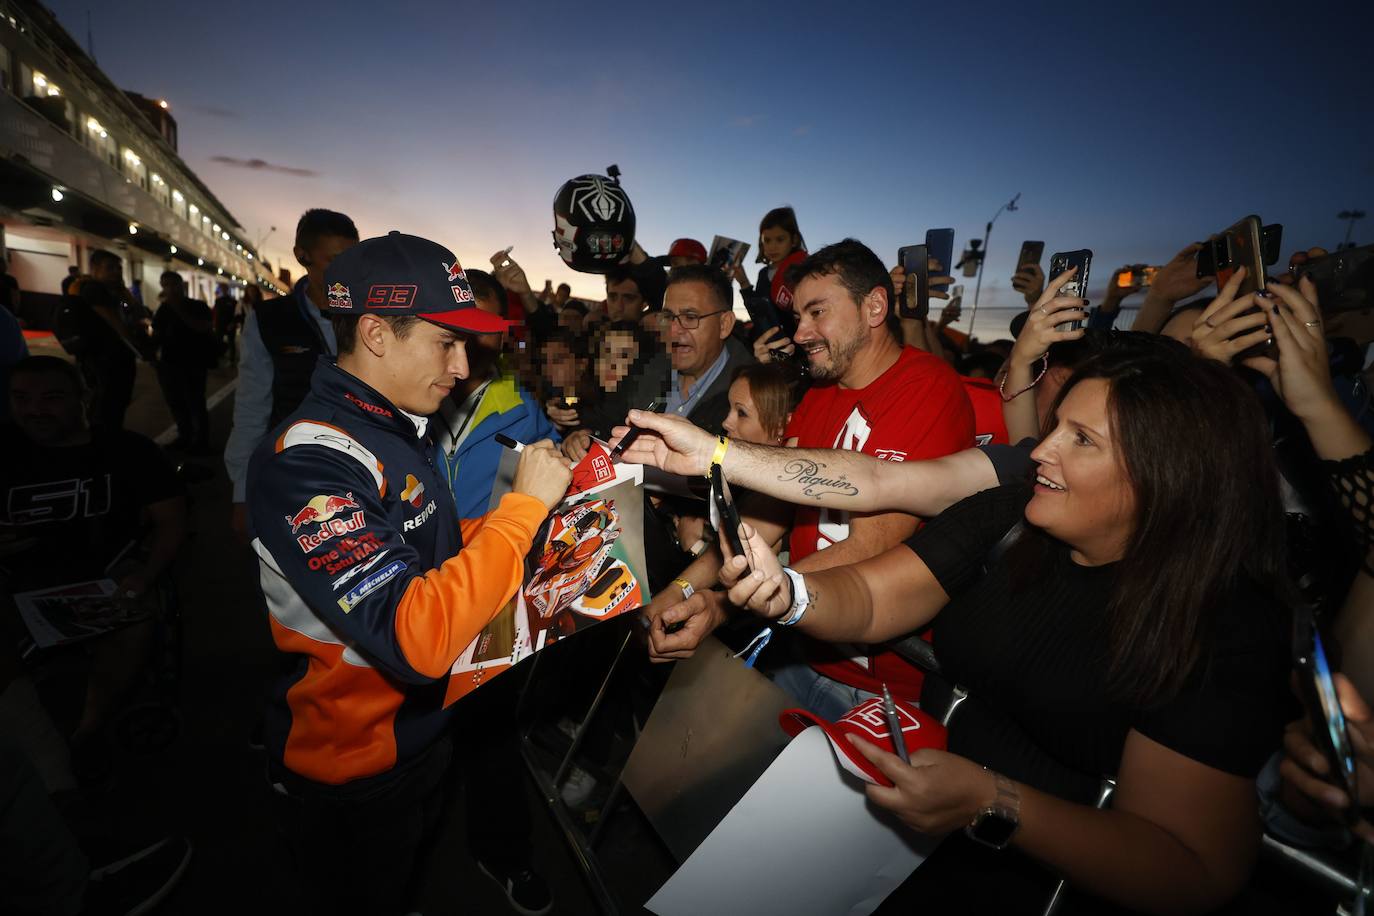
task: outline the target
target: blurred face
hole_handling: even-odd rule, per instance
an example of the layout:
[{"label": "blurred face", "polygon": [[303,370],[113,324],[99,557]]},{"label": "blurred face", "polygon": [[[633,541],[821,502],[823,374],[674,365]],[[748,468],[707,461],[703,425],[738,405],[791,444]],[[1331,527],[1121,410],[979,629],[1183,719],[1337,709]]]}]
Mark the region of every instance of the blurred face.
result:
[{"label": "blurred face", "polygon": [[606,391],[615,391],[621,382],[629,373],[630,369],[638,355],[638,346],[633,334],[623,331],[613,331],[604,335],[601,341],[596,362],[597,380]]},{"label": "blurred face", "polygon": [[87,428],[84,407],[79,392],[68,379],[56,372],[23,372],[10,377],[10,409],[15,422],[29,439],[40,445],[57,446],[71,443],[82,438]]},{"label": "blurred face", "polygon": [[584,366],[582,360],[574,356],[570,349],[561,341],[550,341],[545,343],[541,351],[541,374],[556,391],[565,395],[575,393],[578,380],[581,376]]},{"label": "blurred face", "polygon": [[178,301],[184,296],[185,290],[183,281],[178,277],[169,277],[160,280],[160,284],[164,297],[166,301]]},{"label": "blurred face", "polygon": [[317,240],[311,248],[305,249],[298,247],[294,249],[297,258],[306,269],[312,285],[318,286],[323,284],[326,269],[337,255],[356,244],[356,240],[339,236],[324,236]]},{"label": "blurred face", "polygon": [[758,444],[777,445],[781,439],[781,431],[770,431],[763,426],[760,420],[758,411],[752,397],[750,386],[746,379],[740,378],[733,382],[728,392],[729,404],[729,412],[723,424],[726,434],[731,438]]},{"label": "blurred face", "polygon": [[763,255],[770,264],[775,264],[791,253],[794,247],[794,241],[790,232],[780,227],[768,227],[761,232],[760,241]]},{"label": "blurred face", "polygon": [[1101,379],[1086,379],[1075,386],[1061,403],[1055,428],[1031,454],[1038,465],[1034,495],[1024,511],[1027,521],[1072,547],[1074,561],[1084,565],[1098,565],[1120,559],[1133,531],[1136,505],[1134,492],[1128,478],[1119,444],[1113,440],[1108,405],[1109,384]]},{"label": "blurred face", "polygon": [[810,276],[798,285],[794,295],[800,322],[793,339],[807,357],[812,377],[817,380],[843,380],[855,358],[873,338],[872,329],[865,317],[865,308],[855,303],[836,275]]},{"label": "blurred face", "polygon": [[442,400],[449,395],[458,380],[468,377],[469,370],[464,339],[452,330],[423,320],[411,326],[404,337],[397,337],[388,325],[383,324],[381,332],[385,346],[382,369],[385,387],[377,387],[396,406],[412,414],[426,416],[437,411]]},{"label": "blurred face", "polygon": [[575,308],[564,308],[559,313],[559,325],[564,328],[575,333],[582,331],[584,324],[584,314]]},{"label": "blurred face", "polygon": [[615,283],[607,282],[606,314],[611,321],[636,320],[644,307],[645,300],[633,278]]},{"label": "blurred face", "polygon": [[671,321],[667,313],[661,309],[643,313],[640,319],[640,326],[655,338],[666,351],[670,344]]},{"label": "blurred face", "polygon": [[[504,345],[504,332],[475,334],[468,340],[466,353],[470,371],[488,372],[495,365]],[[478,309],[500,316],[502,312],[500,303],[493,299],[484,297],[476,297],[475,302]]]},{"label": "blurred face", "polygon": [[108,286],[121,286],[123,282],[122,263],[117,260],[103,260],[91,266],[90,276],[95,280]]},{"label": "blurred face", "polygon": [[[682,282],[669,287],[665,295],[664,314],[671,323],[669,334],[672,367],[680,373],[692,377],[699,376],[715,361],[723,349],[725,340],[733,329],[734,315],[728,311],[721,311],[707,284],[696,282]],[[689,329],[683,325],[696,323],[697,327]]]},{"label": "blurred face", "polygon": [[566,284],[560,284],[556,289],[554,302],[556,306],[560,307],[567,302],[571,294],[570,286]]}]

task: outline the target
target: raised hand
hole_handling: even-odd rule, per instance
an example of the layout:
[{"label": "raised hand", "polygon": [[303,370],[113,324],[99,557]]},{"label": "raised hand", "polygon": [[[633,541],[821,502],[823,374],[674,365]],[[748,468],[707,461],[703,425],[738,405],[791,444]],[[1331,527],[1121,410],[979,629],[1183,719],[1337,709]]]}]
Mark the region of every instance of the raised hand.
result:
[{"label": "raised hand", "polygon": [[785,616],[792,604],[791,581],[782,571],[781,565],[770,547],[748,523],[741,523],[740,534],[747,556],[734,556],[726,537],[719,538],[718,542],[725,560],[719,574],[719,580],[727,589],[727,597],[732,604],[746,608],[768,619],[775,619]]},{"label": "raised hand", "polygon": [[1014,273],[1011,283],[1014,290],[1022,293],[1029,307],[1035,307],[1043,292],[1045,278],[1042,270],[1038,264],[1025,264]]},{"label": "raised hand", "polygon": [[1254,293],[1237,297],[1236,294],[1246,274],[1246,268],[1242,267],[1237,270],[1195,322],[1191,337],[1191,345],[1198,355],[1229,365],[1236,356],[1249,348],[1266,342],[1270,337],[1269,317],[1265,310],[1257,307],[1260,301]]},{"label": "raised hand", "polygon": [[1087,319],[1086,300],[1077,297],[1059,296],[1057,291],[1077,273],[1075,267],[1054,278],[1049,288],[1043,292],[1030,310],[1025,324],[1013,347],[1009,362],[1016,367],[1028,367],[1044,356],[1052,343],[1060,341],[1077,339],[1083,336],[1085,329],[1057,330],[1055,326],[1070,321]]},{"label": "raised hand", "polygon": [[[718,439],[684,417],[632,409],[627,416],[627,422],[648,431],[653,435],[639,435],[623,453],[623,460],[629,463],[646,464],[669,472],[686,476],[707,474]],[[614,428],[611,443],[613,448],[629,431],[629,425]]]},{"label": "raised hand", "polygon": [[766,330],[754,341],[753,350],[756,361],[763,363],[773,362],[778,357],[774,350],[790,356],[796,349],[790,337],[783,335],[781,328],[775,327]]}]

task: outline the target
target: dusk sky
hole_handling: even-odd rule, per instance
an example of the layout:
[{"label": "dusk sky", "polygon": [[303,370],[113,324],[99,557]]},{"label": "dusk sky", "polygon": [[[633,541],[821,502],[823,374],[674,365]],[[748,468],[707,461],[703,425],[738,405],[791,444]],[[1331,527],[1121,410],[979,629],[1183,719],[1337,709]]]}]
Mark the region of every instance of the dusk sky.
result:
[{"label": "dusk sky", "polygon": [[[576,295],[604,296],[601,279],[565,269],[551,245],[551,198],[563,179],[617,163],[638,214],[640,244],[657,255],[677,236],[729,235],[756,243],[758,219],[772,206],[792,204],[810,248],[855,235],[891,264],[900,245],[921,242],[927,228],[954,226],[959,249],[1017,191],[1021,209],[1000,217],[992,237],[982,307],[1019,303],[1008,282],[1021,240],[1044,239],[1047,250],[1094,248],[1094,302],[1114,266],[1132,262],[1161,263],[1181,247],[1252,212],[1285,226],[1285,250],[1341,241],[1340,209],[1374,209],[1374,85],[1367,50],[1374,13],[1286,3],[1088,4],[977,3],[898,5],[800,2],[744,8],[743,4],[310,3],[177,4],[62,0],[49,6],[83,45],[90,7],[97,63],[120,86],[169,101],[179,124],[181,153],[256,240],[276,225],[264,253],[299,273],[288,251],[295,221],[305,207],[324,206],[350,213],[365,238],[394,228],[439,239],[473,267],[509,244],[537,290],[545,278],[570,282]],[[1357,242],[1374,238],[1373,216],[1355,229]],[[245,168],[214,157],[311,172]],[[968,280],[964,326],[974,290]]]}]

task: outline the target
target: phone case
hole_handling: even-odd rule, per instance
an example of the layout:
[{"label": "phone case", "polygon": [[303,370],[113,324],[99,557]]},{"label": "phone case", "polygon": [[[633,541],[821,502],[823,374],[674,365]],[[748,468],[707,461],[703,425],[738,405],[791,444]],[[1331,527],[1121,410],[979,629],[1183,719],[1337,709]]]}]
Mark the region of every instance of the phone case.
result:
[{"label": "phone case", "polygon": [[[950,228],[940,229],[928,230],[926,234],[926,245],[929,257],[937,261],[940,265],[940,275],[952,275],[953,267],[954,230]],[[929,290],[945,292],[949,287],[949,283],[929,284]]]},{"label": "phone case", "polygon": [[1032,264],[1038,265],[1043,257],[1044,241],[1024,241],[1017,259],[1017,269]]},{"label": "phone case", "polygon": [[898,252],[898,261],[905,271],[906,277],[903,295],[899,299],[896,307],[901,318],[918,319],[924,318],[929,311],[928,261],[929,255],[927,245],[912,245],[900,248]]},{"label": "phone case", "polygon": [[[1062,286],[1056,295],[1082,298],[1086,298],[1093,252],[1087,248],[1073,251],[1059,252],[1052,255],[1049,270],[1046,276],[1047,282],[1073,267],[1079,268],[1072,279]],[[1080,329],[1084,323],[1080,318],[1056,325],[1056,330],[1063,331]]]}]

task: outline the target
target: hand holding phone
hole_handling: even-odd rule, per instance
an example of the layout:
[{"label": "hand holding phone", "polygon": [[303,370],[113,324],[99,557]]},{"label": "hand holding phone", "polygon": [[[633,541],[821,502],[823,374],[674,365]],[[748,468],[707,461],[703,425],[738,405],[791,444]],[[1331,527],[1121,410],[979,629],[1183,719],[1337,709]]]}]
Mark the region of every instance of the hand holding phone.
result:
[{"label": "hand holding phone", "polygon": [[898,262],[904,272],[904,281],[903,292],[898,301],[898,313],[901,318],[925,321],[929,311],[929,275],[928,271],[929,255],[927,245],[912,245],[900,248],[898,252]]},{"label": "hand holding phone", "polygon": [[[1060,275],[1071,269],[1076,269],[1074,275],[1053,294],[1058,297],[1069,297],[1086,299],[1086,294],[1093,252],[1087,248],[1073,251],[1059,252],[1051,256],[1049,276],[1057,279]],[[1054,326],[1056,331],[1078,330],[1084,326],[1083,319],[1073,319]]]},{"label": "hand holding phone", "polygon": [[1312,742],[1327,762],[1327,781],[1342,791],[1350,803],[1341,812],[1347,824],[1354,824],[1359,818],[1359,771],[1361,763],[1352,744],[1348,725],[1323,640],[1311,608],[1305,605],[1297,609],[1294,616],[1293,652],[1299,691],[1310,720]]},{"label": "hand holding phone", "polygon": [[[925,241],[928,257],[936,262],[936,277],[950,275],[954,245],[954,230],[950,228],[927,230]],[[948,281],[928,284],[931,293],[946,294],[952,281],[952,275]]]}]

